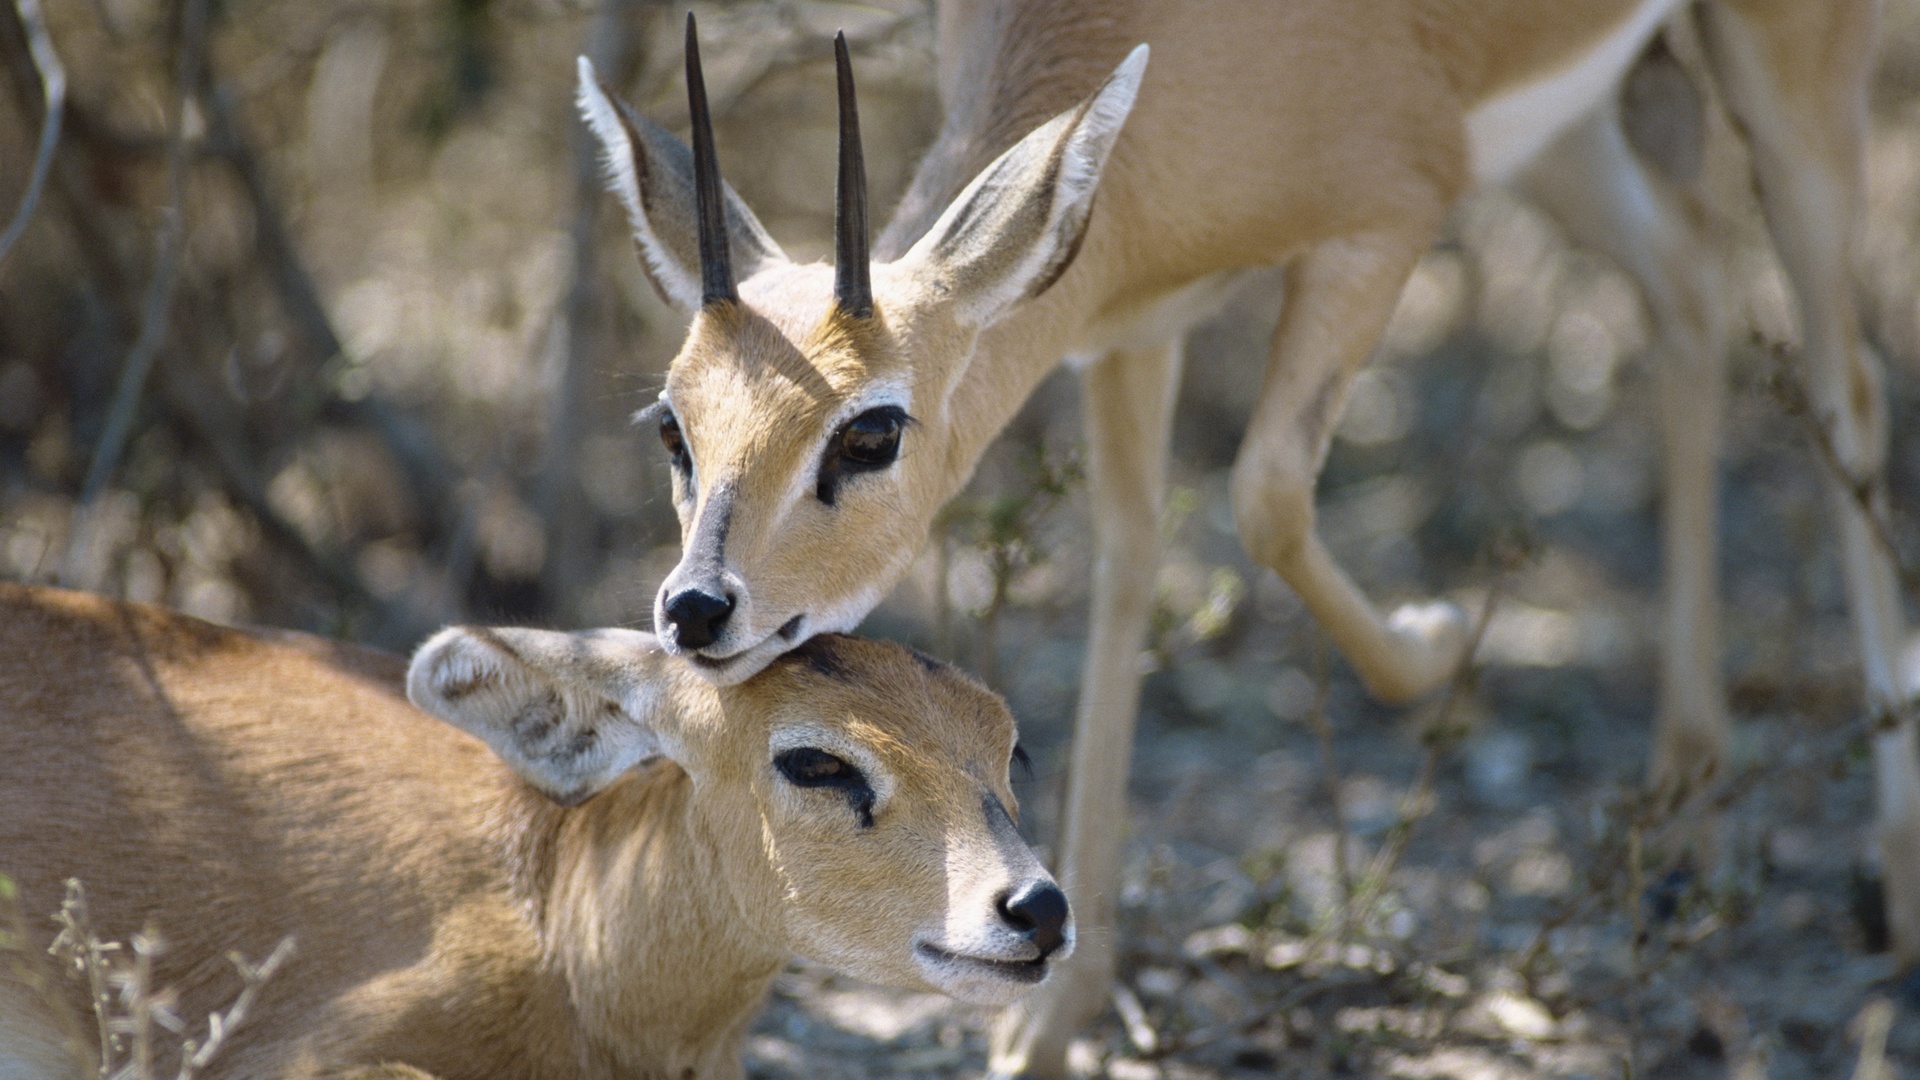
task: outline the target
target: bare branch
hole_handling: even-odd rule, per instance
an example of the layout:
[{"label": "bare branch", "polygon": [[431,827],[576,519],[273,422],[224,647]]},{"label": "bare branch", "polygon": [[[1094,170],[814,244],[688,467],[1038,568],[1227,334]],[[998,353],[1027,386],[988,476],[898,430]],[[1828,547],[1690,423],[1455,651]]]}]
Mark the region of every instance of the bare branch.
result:
[{"label": "bare branch", "polygon": [[183,1057],[176,1080],[190,1080],[207,1067],[236,1028],[243,1022],[265,983],[283,966],[294,950],[294,938],[284,936],[267,958],[257,965],[249,963],[238,952],[230,952],[227,957],[236,967],[244,982],[242,991],[224,1013],[210,1014],[208,1022],[208,1037],[203,1045],[188,1039],[183,1046]]},{"label": "bare branch", "polygon": [[185,0],[181,21],[179,55],[167,153],[167,199],[156,238],[154,270],[142,306],[140,332],[126,358],[106,422],[87,475],[61,575],[62,584],[72,584],[93,541],[95,503],[113,473],[124,448],[153,363],[167,337],[177,283],[184,229],[184,200],[189,160],[186,132],[188,103],[198,97],[209,0]]},{"label": "bare branch", "polygon": [[[1314,699],[1310,712],[1310,719],[1319,747],[1324,793],[1333,819],[1335,878],[1339,888],[1339,916],[1342,921],[1351,915],[1355,891],[1349,852],[1349,828],[1344,809],[1342,783],[1335,752],[1333,728],[1327,711],[1331,685],[1328,658],[1328,646],[1324,635],[1315,630],[1314,635]],[[1344,935],[1346,927],[1341,925],[1337,932]]]},{"label": "bare branch", "polygon": [[21,204],[0,240],[0,263],[4,260],[23,232],[41,197],[60,137],[65,101],[66,75],[51,41],[38,0],[15,0],[15,9],[26,33],[31,57],[40,76],[43,95],[44,120],[28,185]]},{"label": "bare branch", "polygon": [[[320,290],[299,251],[257,153],[242,126],[231,87],[216,83],[207,96],[210,149],[226,160],[238,175],[255,215],[258,253],[271,273],[283,305],[316,371],[344,349],[322,301]],[[438,510],[447,504],[450,492],[457,486],[460,471],[444,457],[424,423],[376,394],[357,401],[330,400],[325,407],[329,418],[367,427],[379,435],[400,465],[420,504]]]},{"label": "bare branch", "polygon": [[[544,365],[557,365],[559,378],[547,417],[545,445],[536,471],[531,500],[549,524],[548,552],[541,583],[551,605],[570,590],[585,561],[581,554],[588,541],[576,472],[589,379],[596,362],[594,352],[604,344],[595,332],[595,320],[603,300],[593,267],[602,235],[598,225],[602,195],[601,166],[593,139],[576,123],[572,128],[574,156],[574,211],[570,231],[567,287],[558,310],[551,314],[547,333],[540,338]],[[638,0],[609,0],[599,6],[583,46],[595,67],[616,86],[621,85],[641,60],[642,43],[636,32],[635,20],[660,4]]]}]

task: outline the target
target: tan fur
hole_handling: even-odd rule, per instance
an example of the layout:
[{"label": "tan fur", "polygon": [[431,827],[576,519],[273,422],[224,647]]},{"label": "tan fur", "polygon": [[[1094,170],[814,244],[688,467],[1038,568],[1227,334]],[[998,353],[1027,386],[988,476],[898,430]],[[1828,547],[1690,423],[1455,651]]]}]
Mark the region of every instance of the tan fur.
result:
[{"label": "tan fur", "polygon": [[[1655,781],[1692,786],[1722,769],[1729,737],[1719,666],[1714,504],[1725,298],[1682,191],[1643,169],[1622,136],[1614,85],[1659,16],[1700,11],[1707,63],[1755,148],[1762,198],[1801,310],[1812,396],[1847,467],[1879,497],[1886,414],[1874,360],[1862,347],[1848,285],[1878,4],[1872,0],[1726,0],[1646,5],[1634,0],[1378,0],[1359,18],[1351,0],[946,0],[940,7],[940,80],[947,121],[874,251],[878,327],[855,360],[805,343],[829,299],[828,268],[779,266],[741,282],[746,305],[787,340],[707,335],[705,317],[670,370],[666,397],[699,454],[721,462],[730,481],[725,551],[714,548],[701,501],[682,501],[686,570],[710,559],[751,604],[705,670],[719,682],[743,677],[781,648],[775,629],[803,615],[805,633],[851,625],[892,585],[990,441],[1063,356],[1084,357],[1097,504],[1093,625],[1077,727],[1061,868],[1093,926],[1105,926],[1099,900],[1114,879],[1144,610],[1139,590],[1153,578],[1161,469],[1131,459],[1165,452],[1169,395],[1197,289],[1243,268],[1286,264],[1289,296],[1230,487],[1234,512],[1249,554],[1281,573],[1377,696],[1401,701],[1433,690],[1459,665],[1466,617],[1450,604],[1413,604],[1385,614],[1356,587],[1315,533],[1313,486],[1354,374],[1378,342],[1407,275],[1476,175],[1515,176],[1642,281],[1654,319],[1666,437],[1669,589]],[[928,255],[926,237],[999,161],[1043,162],[1103,81],[1141,41],[1152,54],[1071,265],[1046,291],[991,318],[972,319],[964,286]],[[1870,700],[1907,728],[1894,659],[1904,633],[1890,566],[1846,485],[1833,488]],[[878,382],[910,388],[911,427],[897,466],[826,508],[799,497],[835,422]],[[996,1037],[995,1070],[1059,1076],[1069,1035],[1105,1001],[1107,952],[1090,948]],[[1920,831],[1920,768],[1886,738],[1876,743],[1887,836]],[[1920,853],[1887,845],[1884,860],[1900,904],[1920,913]],[[1047,187],[1025,175],[999,193],[1011,235]],[[1015,277],[1047,235],[985,245],[999,273]],[[865,382],[820,377],[818,397],[797,393],[788,349],[821,372],[863,370]],[[1529,132],[1527,103],[1559,93],[1557,126]],[[1919,916],[1895,928],[1901,962],[1920,961]]]},{"label": "tan fur", "polygon": [[[953,925],[962,902],[991,913],[995,892],[1024,873],[1045,876],[1004,818],[982,813],[983,798],[1013,808],[1006,770],[1015,731],[1001,702],[961,675],[890,645],[826,637],[752,681],[720,693],[653,649],[618,656],[619,678],[661,697],[650,716],[671,756],[624,775],[579,807],[563,809],[525,785],[478,741],[406,703],[400,659],[306,636],[226,629],[167,612],[70,593],[0,586],[0,870],[17,881],[28,942],[0,962],[0,1063],[26,1076],[79,1076],[67,1033],[92,1029],[81,987],[38,965],[68,877],[84,881],[97,933],[121,940],[150,925],[168,942],[154,982],[180,990],[180,1016],[200,1019],[238,990],[226,950],[260,958],[287,934],[298,948],[214,1068],[214,1076],[602,1077],[738,1077],[737,1045],[770,980],[796,950],[868,979],[936,990],[910,944]],[[769,741],[797,725],[862,749],[889,779],[891,795],[870,829],[833,793],[789,787],[769,765]],[[598,700],[594,724],[616,724],[622,700],[598,674],[535,657],[522,642],[573,644],[569,635],[471,631],[464,644],[492,654],[494,669],[450,690],[463,699],[499,698],[502,677]]]}]

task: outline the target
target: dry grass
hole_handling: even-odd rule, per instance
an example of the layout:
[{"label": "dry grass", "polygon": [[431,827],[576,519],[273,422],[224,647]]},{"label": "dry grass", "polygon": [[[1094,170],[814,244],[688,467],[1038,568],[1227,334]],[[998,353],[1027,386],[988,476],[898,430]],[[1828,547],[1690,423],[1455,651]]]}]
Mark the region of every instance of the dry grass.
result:
[{"label": "dry grass", "polygon": [[[123,942],[101,939],[91,926],[84,887],[78,879],[69,879],[63,904],[52,917],[60,929],[46,950],[67,978],[85,986],[96,1046],[74,1046],[76,1060],[86,1059],[96,1080],[162,1080],[161,1062],[178,1059],[173,1080],[192,1080],[208,1069],[246,1018],[263,987],[286,965],[295,950],[292,936],[281,940],[266,958],[255,964],[234,951],[227,954],[241,985],[227,1006],[208,1015],[203,1029],[196,1030],[190,1018],[180,1016],[174,991],[154,984],[154,962],[168,947],[152,927]],[[15,953],[12,974],[43,995],[55,1016],[66,1015],[65,995],[45,978],[44,967],[19,954],[28,941],[12,881],[0,875],[0,910],[7,914],[11,929],[0,935],[0,953]]]}]

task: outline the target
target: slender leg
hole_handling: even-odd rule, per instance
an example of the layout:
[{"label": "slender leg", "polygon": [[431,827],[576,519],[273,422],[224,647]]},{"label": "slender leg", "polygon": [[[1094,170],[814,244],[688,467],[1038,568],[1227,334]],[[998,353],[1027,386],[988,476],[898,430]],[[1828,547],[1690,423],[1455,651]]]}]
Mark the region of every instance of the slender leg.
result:
[{"label": "slender leg", "polygon": [[1105,1007],[1114,973],[1115,895],[1126,831],[1128,775],[1140,684],[1139,658],[1154,594],[1168,440],[1182,357],[1178,344],[1154,349],[1111,353],[1087,371],[1085,388],[1095,552],[1090,637],[1076,717],[1058,868],[1078,926],[1076,951],[1042,987],[1003,1015],[994,1032],[990,1071],[993,1076],[1064,1077],[1068,1041]]},{"label": "slender leg", "polygon": [[1847,476],[1831,478],[1830,497],[1839,526],[1843,573],[1859,640],[1868,708],[1876,720],[1873,742],[1880,851],[1895,960],[1904,967],[1920,962],[1920,769],[1914,721],[1897,665],[1905,630],[1897,576],[1868,513],[1884,514],[1887,413],[1878,365],[1863,343],[1850,283],[1854,238],[1864,200],[1863,153],[1868,123],[1867,88],[1872,68],[1879,4],[1874,0],[1716,0],[1704,10],[1710,60],[1752,142],[1762,207],[1797,301],[1805,358],[1803,372],[1814,413]]},{"label": "slender leg", "polygon": [[1652,779],[1656,789],[1683,795],[1724,767],[1731,734],[1722,691],[1718,601],[1717,461],[1724,410],[1724,287],[1717,263],[1700,238],[1678,192],[1643,166],[1627,143],[1612,101],[1567,133],[1525,177],[1525,186],[1579,241],[1610,256],[1638,280],[1652,317],[1665,474],[1663,496],[1664,636],[1661,653],[1661,697],[1652,758]]},{"label": "slender leg", "polygon": [[1379,340],[1413,264],[1432,242],[1432,228],[1426,225],[1392,232],[1365,234],[1323,243],[1304,254],[1289,268],[1286,310],[1276,331],[1264,383],[1231,477],[1231,497],[1242,542],[1253,559],[1274,569],[1293,587],[1375,696],[1392,702],[1413,699],[1441,685],[1456,667],[1466,642],[1464,615],[1450,603],[1408,605],[1384,618],[1336,563],[1314,531],[1314,485],[1355,372]]}]

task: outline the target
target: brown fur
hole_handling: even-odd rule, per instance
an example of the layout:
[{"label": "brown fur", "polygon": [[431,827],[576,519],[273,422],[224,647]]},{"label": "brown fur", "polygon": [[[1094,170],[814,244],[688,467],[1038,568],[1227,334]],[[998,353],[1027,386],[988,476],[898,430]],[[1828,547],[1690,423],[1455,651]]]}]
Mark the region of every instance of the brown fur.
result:
[{"label": "brown fur", "polygon": [[[879,332],[852,358],[805,344],[830,296],[828,268],[775,265],[741,283],[744,301],[786,340],[695,334],[669,371],[667,394],[683,428],[734,484],[724,586],[753,598],[714,651],[716,680],[742,679],[778,649],[774,629],[805,614],[807,631],[853,625],[905,571],[939,509],[966,481],[985,448],[1064,355],[1086,360],[1096,571],[1089,642],[1061,848],[1063,871],[1090,926],[1109,926],[1102,898],[1117,871],[1139,646],[1151,600],[1163,464],[1184,335],[1222,279],[1244,269],[1285,264],[1288,297],[1229,490],[1247,551],[1283,576],[1377,697],[1398,702],[1429,693],[1457,669],[1468,640],[1466,613],[1447,603],[1376,609],[1314,532],[1314,483],[1354,374],[1379,342],[1406,279],[1476,175],[1516,179],[1548,203],[1576,236],[1613,256],[1642,283],[1654,324],[1665,436],[1668,593],[1655,783],[1716,772],[1731,740],[1719,670],[1713,496],[1726,315],[1717,273],[1684,191],[1645,171],[1621,134],[1612,68],[1582,64],[1595,55],[1625,65],[1640,4],[1618,0],[944,0],[939,9],[944,127],[875,248]],[[1705,64],[1751,142],[1762,201],[1801,313],[1811,395],[1849,472],[1871,489],[1885,456],[1885,409],[1874,359],[1862,348],[1847,277],[1862,180],[1867,85],[1879,5],[1872,0],[1703,0],[1673,9],[1700,13]],[[1032,227],[1049,191],[1038,164],[1061,145],[1043,140],[1143,41],[1152,55],[1069,266],[1043,293],[987,318],[970,318],[967,277],[926,254],[963,191],[1013,158],[1031,167],[967,206],[1023,235],[988,248],[988,271],[1017,277],[1054,237]],[[908,387],[914,417],[897,466],[826,508],[795,497],[832,425],[876,385]],[[995,1071],[1060,1075],[1068,1036],[1108,997],[1109,937],[1096,934],[1052,987],[1028,1000],[996,1037]],[[1848,488],[1833,493],[1870,700],[1899,702],[1903,628],[1890,563]],[[1876,743],[1882,810],[1901,836],[1920,834],[1920,771],[1911,722]],[[1903,926],[1920,927],[1920,851],[1887,848],[1886,860]],[[817,369],[865,372],[804,403],[791,392],[786,349]],[[1554,93],[1586,92],[1554,128],[1529,129],[1543,83]],[[698,501],[680,503],[687,555],[669,585],[701,558]],[[1920,961],[1920,929],[1895,933],[1902,962]]]},{"label": "brown fur", "polygon": [[[826,643],[839,674],[828,679],[796,659],[721,695],[668,660],[642,673],[668,695],[659,722],[683,764],[663,759],[623,776],[582,806],[564,810],[525,785],[477,740],[407,704],[399,658],[305,636],[230,629],[166,612],[62,591],[0,586],[0,870],[16,880],[29,941],[0,967],[0,1073],[38,1037],[48,1058],[24,1075],[78,1076],[79,1060],[59,1055],[60,1033],[90,1028],[83,989],[45,969],[33,980],[17,962],[37,963],[68,877],[84,882],[98,934],[120,941],[150,925],[168,942],[154,981],[180,991],[180,1016],[200,1019],[238,990],[226,950],[258,959],[289,934],[298,949],[217,1063],[212,1076],[328,1076],[385,1064],[443,1077],[738,1076],[737,1044],[772,977],[795,948],[870,978],[926,988],[902,942],[970,886],[950,879],[955,851],[1002,843],[978,809],[984,794],[1013,806],[1006,773],[1014,728],[1000,701],[952,670],[929,671],[907,649],[843,638]],[[780,786],[767,762],[767,734],[795,721],[841,731],[881,761],[897,788],[879,824],[862,831],[835,800]]]}]

